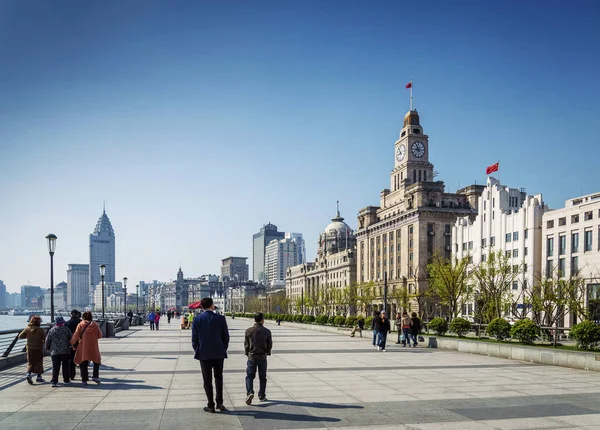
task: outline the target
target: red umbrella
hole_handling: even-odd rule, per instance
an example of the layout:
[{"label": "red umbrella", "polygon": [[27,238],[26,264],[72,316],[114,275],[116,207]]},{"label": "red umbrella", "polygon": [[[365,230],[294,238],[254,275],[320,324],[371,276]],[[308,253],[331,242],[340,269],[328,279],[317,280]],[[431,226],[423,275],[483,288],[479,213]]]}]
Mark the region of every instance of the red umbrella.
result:
[{"label": "red umbrella", "polygon": [[202,302],[199,301],[197,302],[195,302],[189,305],[188,308],[194,310],[194,309],[198,309],[200,307],[200,303]]}]

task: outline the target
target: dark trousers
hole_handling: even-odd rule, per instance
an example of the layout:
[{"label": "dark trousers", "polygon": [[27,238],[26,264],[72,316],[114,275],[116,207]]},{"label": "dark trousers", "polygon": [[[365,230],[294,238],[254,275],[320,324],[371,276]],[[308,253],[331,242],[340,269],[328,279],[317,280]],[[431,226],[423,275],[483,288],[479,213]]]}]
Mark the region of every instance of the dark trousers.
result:
[{"label": "dark trousers", "polygon": [[258,368],[259,380],[259,388],[258,397],[263,399],[266,395],[267,373],[267,358],[263,359],[258,359],[252,360],[248,359],[247,363],[246,376],[245,383],[246,381],[246,390],[247,394],[254,393],[253,384],[256,374]]},{"label": "dark trousers", "polygon": [[224,359],[212,359],[210,360],[200,360],[200,362],[204,384],[204,388],[208,402],[207,406],[210,408],[215,408],[215,400],[213,396],[213,387],[212,383],[213,371],[214,369],[214,374],[216,393],[216,405],[223,405],[223,373]]},{"label": "dark trousers", "polygon": [[379,332],[376,330],[372,330],[372,345],[375,346],[379,344]]},{"label": "dark trousers", "polygon": [[387,332],[379,332],[378,335],[378,343],[377,345],[382,348],[380,349],[385,349],[387,336]]},{"label": "dark trousers", "polygon": [[159,330],[159,321],[155,321],[155,329],[158,330]]},{"label": "dark trousers", "polygon": [[[88,367],[89,365],[89,361],[83,361],[80,365],[80,369],[82,381],[84,382],[88,382],[89,380],[89,371]],[[98,363],[93,363],[93,378],[99,378],[99,370],[100,364]]]},{"label": "dark trousers", "polygon": [[69,369],[70,354],[60,354],[51,356],[52,362],[52,378],[51,382],[58,383],[58,379],[61,367],[62,367],[63,379],[64,382],[70,382],[70,367]]},{"label": "dark trousers", "polygon": [[150,323],[150,329],[153,330],[154,330],[154,323],[155,325],[154,321],[149,321]]},{"label": "dark trousers", "polygon": [[75,355],[75,350],[72,350],[70,354],[69,360],[70,378],[71,380],[75,378],[76,376],[76,365],[74,361]]},{"label": "dark trousers", "polygon": [[169,316],[167,316],[168,320],[169,325],[170,323],[171,317]]}]

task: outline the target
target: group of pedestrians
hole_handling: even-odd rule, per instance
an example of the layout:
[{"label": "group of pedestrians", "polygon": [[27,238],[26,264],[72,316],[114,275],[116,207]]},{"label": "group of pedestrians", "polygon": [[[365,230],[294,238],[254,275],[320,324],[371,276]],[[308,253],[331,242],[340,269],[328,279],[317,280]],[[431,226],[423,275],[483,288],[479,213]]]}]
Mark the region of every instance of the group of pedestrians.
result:
[{"label": "group of pedestrians", "polygon": [[[203,312],[195,316],[192,325],[192,346],[194,350],[194,358],[199,360],[203,377],[204,387],[208,402],[204,410],[209,413],[215,413],[217,409],[222,412],[226,410],[223,400],[223,368],[230,340],[227,324],[225,317],[214,312],[215,307],[212,298],[205,298],[200,301]],[[259,376],[259,386],[258,397],[260,401],[268,401],[266,396],[267,374],[267,356],[271,355],[272,343],[271,331],[264,326],[264,314],[256,313],[254,317],[255,324],[246,330],[244,338],[244,350],[247,357],[246,370],[246,404],[250,405],[254,398],[254,389],[253,384],[257,371]],[[216,396],[213,390],[213,378],[214,376]]]},{"label": "group of pedestrians", "polygon": [[403,347],[411,346],[411,338],[413,342],[413,347],[418,347],[418,337],[421,330],[421,322],[416,313],[413,311],[410,317],[405,310],[402,314],[398,313],[395,324],[398,330],[398,339],[397,344],[402,343]]},{"label": "group of pedestrians", "polygon": [[150,326],[150,330],[159,330],[159,324],[161,316],[161,315],[160,311],[150,311],[149,315],[148,313],[147,319],[149,322]]},{"label": "group of pedestrians", "polygon": [[67,322],[60,316],[56,318],[54,327],[49,330],[47,335],[41,325],[41,319],[38,315],[32,317],[27,327],[20,333],[19,338],[27,340],[27,372],[26,379],[29,384],[33,385],[33,374],[37,375],[36,382],[41,383],[45,382],[42,376],[44,369],[43,363],[44,355],[44,348],[50,352],[52,363],[52,377],[51,382],[53,387],[57,387],[60,373],[62,367],[63,384],[69,385],[76,376],[76,365],[79,365],[82,383],[85,387],[89,380],[89,363],[93,362],[93,370],[92,379],[95,383],[100,384],[99,373],[101,358],[98,341],[102,336],[101,330],[97,323],[93,321],[93,316],[91,312],[84,312],[83,317],[78,310],[74,309],[71,313],[71,319]]},{"label": "group of pedestrians", "polygon": [[[418,346],[418,338],[421,327],[420,320],[415,312],[412,313],[412,319],[405,310],[402,314],[397,313],[395,322],[398,332],[398,340],[396,344],[402,343],[403,347],[410,346],[412,338],[414,347]],[[391,325],[385,310],[381,311],[374,311],[371,324],[372,336],[372,345],[382,352],[386,351],[387,336],[391,331]],[[362,326],[355,327],[350,336],[353,337],[356,330],[360,330],[362,338]]]}]

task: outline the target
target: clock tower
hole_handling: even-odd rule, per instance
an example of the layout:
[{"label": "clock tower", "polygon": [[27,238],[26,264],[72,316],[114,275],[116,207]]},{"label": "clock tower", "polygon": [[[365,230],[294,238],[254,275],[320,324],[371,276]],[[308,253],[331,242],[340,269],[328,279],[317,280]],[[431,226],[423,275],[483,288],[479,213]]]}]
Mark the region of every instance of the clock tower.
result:
[{"label": "clock tower", "polygon": [[429,161],[428,136],[423,133],[423,130],[419,122],[419,116],[416,110],[411,110],[405,116],[403,126],[399,138],[395,144],[395,166],[391,173],[391,184],[390,189],[392,193],[403,189],[407,186],[419,182],[429,182],[433,181],[433,166]]}]

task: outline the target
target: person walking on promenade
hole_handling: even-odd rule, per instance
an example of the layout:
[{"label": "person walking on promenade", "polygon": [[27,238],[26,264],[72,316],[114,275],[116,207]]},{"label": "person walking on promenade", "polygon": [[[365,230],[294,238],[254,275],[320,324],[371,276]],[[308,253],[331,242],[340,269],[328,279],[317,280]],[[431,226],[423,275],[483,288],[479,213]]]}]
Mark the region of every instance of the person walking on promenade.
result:
[{"label": "person walking on promenade", "polygon": [[129,320],[129,324],[131,327],[133,317],[133,313],[132,310],[129,310],[127,314]]},{"label": "person walking on promenade", "polygon": [[397,340],[396,344],[400,344],[401,342],[402,331],[401,320],[402,320],[400,312],[397,312],[396,314],[396,318],[394,323],[397,331]]},{"label": "person walking on promenade", "polygon": [[190,310],[190,312],[188,316],[188,328],[191,328],[195,315],[193,310]]},{"label": "person walking on promenade", "polygon": [[271,355],[272,343],[271,331],[264,327],[264,315],[258,311],[254,317],[255,324],[246,330],[244,343],[245,355],[248,356],[245,383],[246,381],[246,404],[250,405],[254,397],[253,383],[258,369],[259,379],[259,388],[258,397],[260,401],[267,401],[266,395],[267,373],[267,356]]},{"label": "person walking on promenade", "polygon": [[29,384],[33,385],[32,374],[35,373],[37,374],[36,382],[42,383],[46,381],[41,377],[44,372],[43,363],[43,349],[46,335],[44,329],[40,327],[41,325],[41,317],[35,315],[32,316],[28,325],[19,335],[19,339],[27,339],[26,352],[28,366],[26,379]]},{"label": "person walking on promenade", "polygon": [[373,313],[373,317],[371,322],[372,338],[372,345],[375,347],[379,346],[378,345],[379,323],[380,323],[380,313],[377,309]]},{"label": "person walking on promenade", "polygon": [[192,344],[194,351],[194,358],[200,361],[204,384],[204,388],[207,398],[207,405],[204,409],[205,412],[215,413],[215,399],[213,396],[213,390],[212,379],[214,374],[216,393],[216,408],[224,412],[226,409],[223,403],[223,371],[224,359],[227,358],[227,351],[229,343],[229,333],[225,317],[214,313],[214,306],[212,298],[206,297],[201,300],[201,307],[205,311],[195,317],[192,324]]},{"label": "person walking on promenade", "polygon": [[362,337],[362,331],[364,328],[365,321],[363,317],[362,316],[358,318],[354,327],[352,331],[351,332],[350,337],[355,337],[355,333],[358,329],[361,339]]},{"label": "person walking on promenade", "polygon": [[167,316],[168,324],[170,324],[170,321],[172,317],[172,311],[170,310],[167,311]]},{"label": "person walking on promenade", "polygon": [[[71,316],[70,320],[66,323],[66,327],[70,330],[72,336],[76,332],[77,327],[81,321],[81,312],[74,308],[71,312]],[[76,366],[74,361],[75,355],[75,348],[71,348],[70,353],[69,365],[70,371],[70,378],[71,382],[76,376]]]},{"label": "person walking on promenade", "polygon": [[154,330],[155,319],[155,315],[154,311],[150,311],[150,312],[147,317],[148,320],[150,325],[150,330]]},{"label": "person walking on promenade", "polygon": [[99,373],[99,369],[101,362],[101,355],[99,349],[98,341],[102,336],[101,330],[97,323],[93,321],[93,314],[89,311],[83,312],[83,319],[78,326],[70,341],[71,345],[76,345],[75,363],[79,365],[83,385],[86,386],[89,380],[89,362],[93,361],[93,372],[92,379],[96,384],[100,384]]},{"label": "person walking on promenade", "polygon": [[412,322],[406,311],[404,311],[402,315],[401,323],[402,327],[402,330],[404,338],[402,342],[404,348],[405,347],[407,342],[409,347],[410,347],[410,342],[411,330]]},{"label": "person walking on promenade", "polygon": [[159,312],[158,310],[155,314],[154,320],[155,324],[155,329],[158,330],[159,330],[159,323],[161,316],[160,310]]},{"label": "person walking on promenade", "polygon": [[411,321],[412,322],[411,329],[411,335],[414,343],[413,347],[417,347],[418,343],[417,341],[421,328],[421,324],[420,320],[417,315],[415,311],[410,315],[412,316]]},{"label": "person walking on promenade", "polygon": [[380,314],[378,335],[379,337],[378,346],[378,350],[385,352],[386,343],[387,335],[391,331],[391,327],[389,319],[387,318],[386,311],[382,310]]},{"label": "person walking on promenade", "polygon": [[70,384],[70,367],[69,365],[72,349],[70,345],[70,341],[72,334],[70,330],[66,325],[64,318],[59,316],[55,321],[56,325],[50,329],[46,337],[46,349],[50,351],[52,362],[52,387],[57,387],[59,374],[62,367],[63,380],[64,384]]}]

